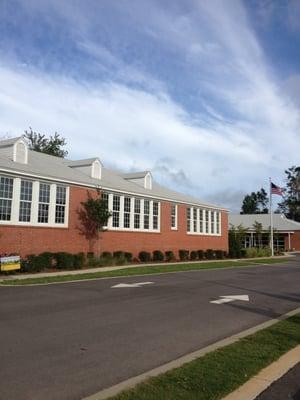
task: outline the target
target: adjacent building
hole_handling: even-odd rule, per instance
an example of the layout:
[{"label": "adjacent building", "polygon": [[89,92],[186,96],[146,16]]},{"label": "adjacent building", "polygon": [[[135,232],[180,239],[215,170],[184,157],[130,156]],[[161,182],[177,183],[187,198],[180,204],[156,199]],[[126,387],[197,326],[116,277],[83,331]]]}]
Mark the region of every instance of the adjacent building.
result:
[{"label": "adjacent building", "polygon": [[[98,157],[81,160],[69,160],[29,150],[25,140],[22,137],[0,141],[0,253],[17,253],[23,256],[49,251],[53,252],[62,251],[74,253],[80,252],[127,251],[137,256],[140,251],[171,250],[177,255],[179,249],[195,250],[202,249],[228,249],[228,214],[226,209],[206,203],[194,198],[168,189],[156,183],[149,171],[123,174],[107,169]],[[105,232],[101,233],[99,241],[95,244],[83,233],[78,213],[89,192],[95,194],[98,190],[102,193],[112,213]]]},{"label": "adjacent building", "polygon": [[[229,225],[237,226],[241,225],[246,229],[246,233],[244,241],[244,246],[246,247],[269,246],[270,240],[270,214],[229,214]],[[273,214],[274,238],[274,250],[289,250],[300,251],[300,223],[286,218],[283,214]],[[255,223],[261,224],[259,226]]]}]

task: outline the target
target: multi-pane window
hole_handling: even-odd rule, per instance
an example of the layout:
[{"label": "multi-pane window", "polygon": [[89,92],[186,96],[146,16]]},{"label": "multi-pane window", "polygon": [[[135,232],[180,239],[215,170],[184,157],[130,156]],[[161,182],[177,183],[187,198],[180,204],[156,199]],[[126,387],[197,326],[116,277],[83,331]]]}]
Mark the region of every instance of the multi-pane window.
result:
[{"label": "multi-pane window", "polygon": [[204,228],[203,219],[203,210],[201,209],[199,209],[200,217],[200,233],[203,233]]},{"label": "multi-pane window", "polygon": [[141,203],[140,199],[134,199],[134,229],[140,229],[140,219],[141,207]]},{"label": "multi-pane window", "polygon": [[190,232],[191,230],[191,208],[187,208],[187,232]]},{"label": "multi-pane window", "polygon": [[125,197],[124,200],[124,228],[130,228],[130,220],[131,202],[131,198],[127,197]]},{"label": "multi-pane window", "polygon": [[49,217],[50,194],[50,184],[42,183],[40,183],[39,190],[39,194],[38,215],[38,223],[48,223]]},{"label": "multi-pane window", "polygon": [[171,227],[172,229],[176,229],[177,227],[177,205],[173,204],[171,206]]},{"label": "multi-pane window", "polygon": [[19,221],[22,222],[30,222],[31,218],[31,214],[32,194],[32,189],[33,185],[32,181],[22,180],[21,179],[20,194],[20,198],[19,217]]},{"label": "multi-pane window", "polygon": [[149,229],[149,222],[150,206],[150,201],[148,200],[144,200],[144,229]]},{"label": "multi-pane window", "polygon": [[156,230],[158,229],[158,220],[159,210],[159,206],[158,202],[153,202],[153,229]]},{"label": "multi-pane window", "polygon": [[211,211],[211,233],[214,234],[215,232],[215,221],[214,216],[215,218],[215,212]]},{"label": "multi-pane window", "polygon": [[1,176],[0,179],[0,220],[5,221],[10,221],[11,217],[12,202],[13,192],[13,179],[11,178]]},{"label": "multi-pane window", "polygon": [[105,203],[106,210],[108,210],[109,204],[109,194],[105,192],[104,191],[101,195],[101,200],[102,198],[104,205]]},{"label": "multi-pane window", "polygon": [[197,232],[197,209],[195,208],[193,208],[193,232]]},{"label": "multi-pane window", "polygon": [[217,212],[216,215],[216,233],[219,234],[220,234],[220,212]]},{"label": "multi-pane window", "polygon": [[56,191],[56,199],[55,218],[55,223],[57,223],[64,224],[65,220],[66,199],[66,187],[64,186],[57,186]]},{"label": "multi-pane window", "polygon": [[207,210],[205,210],[205,232],[208,233],[209,233],[209,211]]},{"label": "multi-pane window", "polygon": [[120,196],[116,195],[113,195],[113,207],[112,222],[112,226],[115,227],[119,227],[120,225]]}]

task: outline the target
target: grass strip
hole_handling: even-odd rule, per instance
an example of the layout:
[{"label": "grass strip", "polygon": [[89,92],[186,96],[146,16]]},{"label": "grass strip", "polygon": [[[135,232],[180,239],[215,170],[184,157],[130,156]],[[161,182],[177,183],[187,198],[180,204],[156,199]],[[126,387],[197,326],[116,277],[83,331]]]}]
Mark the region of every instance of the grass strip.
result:
[{"label": "grass strip", "polygon": [[84,273],[71,275],[66,272],[67,275],[30,278],[3,280],[0,285],[25,285],[40,284],[53,283],[102,278],[147,275],[172,272],[197,270],[208,269],[216,269],[248,266],[254,264],[273,264],[280,263],[291,260],[291,256],[286,258],[276,259],[266,258],[268,259],[245,260],[217,262],[185,263],[156,265],[150,266],[144,266],[133,268],[118,269],[109,271],[104,271]]},{"label": "grass strip", "polygon": [[268,328],[246,337],[233,344],[207,354],[202,357],[171,371],[150,379],[132,389],[110,398],[112,400],[165,400],[169,399],[176,400],[215,400],[220,399],[236,389],[264,368],[276,360],[285,353],[300,344],[300,313]]}]

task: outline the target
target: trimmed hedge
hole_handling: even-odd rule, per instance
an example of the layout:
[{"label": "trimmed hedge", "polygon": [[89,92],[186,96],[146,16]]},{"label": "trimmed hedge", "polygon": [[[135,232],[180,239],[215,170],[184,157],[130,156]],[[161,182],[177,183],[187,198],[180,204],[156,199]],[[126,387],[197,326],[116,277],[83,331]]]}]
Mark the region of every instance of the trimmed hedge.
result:
[{"label": "trimmed hedge", "polygon": [[214,250],[210,249],[207,249],[205,253],[205,258],[209,260],[210,260],[215,258],[215,254]]},{"label": "trimmed hedge", "polygon": [[194,261],[198,259],[198,255],[197,251],[191,251],[190,254],[190,260]]},{"label": "trimmed hedge", "polygon": [[175,256],[173,251],[165,251],[165,261],[170,262],[175,261]]},{"label": "trimmed hedge", "polygon": [[187,261],[189,258],[189,252],[188,250],[180,249],[179,252],[179,257],[180,261]]},{"label": "trimmed hedge", "polygon": [[153,258],[152,256],[153,261],[162,261],[164,260],[164,256],[163,252],[159,250],[155,250],[154,252],[153,250]]},{"label": "trimmed hedge", "polygon": [[204,255],[204,250],[199,250],[197,251],[198,255],[198,259],[200,260],[203,260],[205,258]]},{"label": "trimmed hedge", "polygon": [[141,251],[139,254],[139,260],[142,262],[147,262],[151,261],[151,254],[149,252],[145,251]]}]

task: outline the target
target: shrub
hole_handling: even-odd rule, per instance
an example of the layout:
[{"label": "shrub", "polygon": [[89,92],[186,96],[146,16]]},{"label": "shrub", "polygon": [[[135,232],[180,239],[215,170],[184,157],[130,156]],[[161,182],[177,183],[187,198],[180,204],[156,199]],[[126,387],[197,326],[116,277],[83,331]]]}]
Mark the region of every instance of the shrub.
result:
[{"label": "shrub", "polygon": [[74,268],[76,269],[80,269],[84,268],[85,264],[85,254],[83,252],[79,252],[81,253],[78,253],[73,256],[74,258]]},{"label": "shrub", "polygon": [[189,256],[189,252],[188,250],[180,249],[179,252],[179,258],[181,261],[185,261],[188,260]]},{"label": "shrub", "polygon": [[165,254],[165,260],[168,262],[174,261],[175,260],[175,256],[173,252],[174,251],[166,251]]},{"label": "shrub", "polygon": [[209,260],[214,259],[215,257],[215,252],[211,249],[207,249],[205,253],[205,258]]},{"label": "shrub", "polygon": [[41,258],[41,262],[45,264],[44,265],[43,269],[49,269],[53,267],[54,258],[54,254],[50,252],[44,252],[40,254],[37,256]]},{"label": "shrub", "polygon": [[249,248],[245,249],[245,251],[246,255],[245,253],[246,258],[253,258],[258,257],[258,253],[257,248],[253,247],[254,248]]},{"label": "shrub", "polygon": [[106,258],[112,258],[113,257],[111,252],[103,252],[101,255],[101,257]]},{"label": "shrub", "polygon": [[203,250],[199,250],[197,251],[198,255],[198,259],[200,260],[203,260],[204,258],[204,251]]},{"label": "shrub", "polygon": [[221,250],[217,250],[216,249],[215,254],[216,259],[223,259],[224,257],[224,252]]},{"label": "shrub", "polygon": [[39,255],[35,255],[31,254],[32,255],[28,255],[26,261],[23,266],[23,267],[26,271],[27,272],[39,272],[43,270],[44,269],[45,261],[44,257],[40,257]]},{"label": "shrub", "polygon": [[116,251],[114,252],[113,253],[113,257],[117,259],[118,258],[124,258],[125,256],[124,252],[122,251]]},{"label": "shrub", "polygon": [[113,262],[115,265],[119,265],[118,266],[127,264],[127,260],[126,259],[124,253],[123,254],[118,256],[119,257],[113,258]]},{"label": "shrub", "polygon": [[267,257],[271,256],[271,249],[269,247],[265,247],[263,248],[259,248],[258,251],[257,256],[260,257]]},{"label": "shrub", "polygon": [[190,254],[190,260],[194,260],[193,261],[198,259],[198,255],[197,251],[191,251]]},{"label": "shrub", "polygon": [[153,261],[162,261],[164,260],[164,256],[163,252],[159,250],[155,250],[154,252],[153,250]]},{"label": "shrub", "polygon": [[132,253],[128,252],[125,252],[124,255],[127,262],[130,263],[132,262],[132,257],[133,259]]},{"label": "shrub", "polygon": [[56,258],[57,266],[58,269],[70,269],[74,268],[74,257],[72,254],[65,252],[58,252],[60,253],[56,253],[55,258]]},{"label": "shrub", "polygon": [[145,251],[141,251],[139,254],[139,260],[142,262],[147,262],[151,261],[151,254],[149,252]]},{"label": "shrub", "polygon": [[228,258],[229,256],[229,254],[225,251],[223,251],[223,258]]}]

